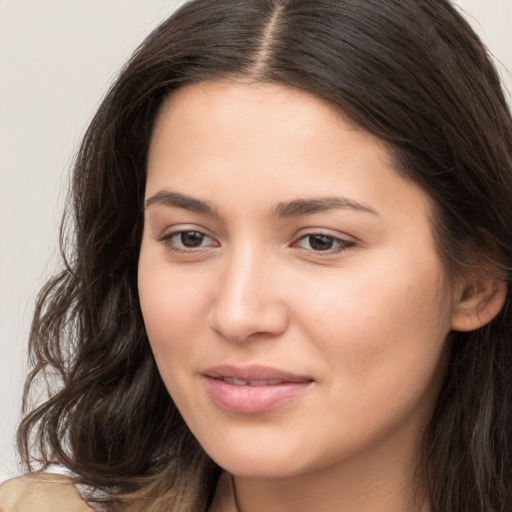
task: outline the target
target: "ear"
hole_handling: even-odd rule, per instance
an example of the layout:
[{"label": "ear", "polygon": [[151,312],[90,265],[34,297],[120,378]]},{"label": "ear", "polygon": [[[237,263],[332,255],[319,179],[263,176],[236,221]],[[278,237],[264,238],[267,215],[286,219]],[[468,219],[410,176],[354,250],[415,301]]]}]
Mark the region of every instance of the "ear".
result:
[{"label": "ear", "polygon": [[480,269],[465,277],[457,288],[457,294],[455,301],[452,318],[452,330],[459,331],[470,331],[475,330],[491,322],[498,314],[502,308],[506,298],[507,290],[507,285],[506,281],[494,275],[487,269]]}]

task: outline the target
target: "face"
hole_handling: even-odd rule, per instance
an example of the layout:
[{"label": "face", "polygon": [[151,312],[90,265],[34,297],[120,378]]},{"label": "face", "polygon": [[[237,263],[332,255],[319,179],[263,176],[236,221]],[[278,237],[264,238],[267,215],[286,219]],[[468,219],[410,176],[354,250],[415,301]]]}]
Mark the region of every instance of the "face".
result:
[{"label": "face", "polygon": [[163,106],[152,139],[147,178],[145,222],[139,265],[139,294],[149,340],[165,385],[195,437],[218,464],[238,475],[272,477],[296,475],[342,464],[383,451],[411,450],[432,412],[445,364],[445,340],[451,328],[452,296],[433,238],[430,219],[431,205],[424,191],[395,172],[390,153],[380,141],[350,123],[327,104],[303,92],[285,86],[227,82],[191,84],[171,96]]}]

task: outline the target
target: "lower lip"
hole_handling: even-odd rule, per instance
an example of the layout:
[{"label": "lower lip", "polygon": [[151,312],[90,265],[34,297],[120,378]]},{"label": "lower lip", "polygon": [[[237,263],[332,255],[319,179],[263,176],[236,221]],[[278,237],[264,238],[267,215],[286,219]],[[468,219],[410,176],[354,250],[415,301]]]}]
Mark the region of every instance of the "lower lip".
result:
[{"label": "lower lip", "polygon": [[291,382],[287,382],[275,385],[263,386],[239,386],[227,383],[222,380],[209,377],[206,377],[207,387],[208,393],[216,404],[220,407],[226,410],[238,413],[247,414],[256,414],[266,412],[276,408],[292,400],[296,397],[304,392],[312,383],[311,381]]}]

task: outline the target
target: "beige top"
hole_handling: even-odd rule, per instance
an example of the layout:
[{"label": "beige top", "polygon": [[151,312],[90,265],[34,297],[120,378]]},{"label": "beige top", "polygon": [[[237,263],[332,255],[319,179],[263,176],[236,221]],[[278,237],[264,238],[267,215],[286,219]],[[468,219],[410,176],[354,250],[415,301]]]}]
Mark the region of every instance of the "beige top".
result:
[{"label": "beige top", "polygon": [[[69,477],[57,474],[39,473],[41,474],[31,474],[10,480],[0,485],[0,512],[92,512],[93,508],[83,501],[78,491]],[[234,495],[232,476],[224,472],[220,477],[215,498],[208,512],[237,512],[236,501]]]},{"label": "beige top", "polygon": [[[93,509],[83,501],[72,480],[66,476],[49,473],[39,473],[15,478],[0,485],[0,512],[91,512]],[[213,503],[207,512],[237,512],[236,502],[233,487],[233,480],[230,474],[224,472],[220,477]]]},{"label": "beige top", "polygon": [[89,512],[93,510],[82,500],[80,495],[70,478],[56,474],[45,474],[39,473],[12,479],[0,485],[0,512]]}]

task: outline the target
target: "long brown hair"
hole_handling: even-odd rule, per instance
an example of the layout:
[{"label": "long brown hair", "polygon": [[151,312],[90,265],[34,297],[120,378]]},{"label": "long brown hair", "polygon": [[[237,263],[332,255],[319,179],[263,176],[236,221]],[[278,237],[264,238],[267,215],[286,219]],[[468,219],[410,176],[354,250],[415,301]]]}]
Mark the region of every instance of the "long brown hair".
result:
[{"label": "long brown hair", "polygon": [[[220,472],[191,435],[163,385],[150,350],[138,302],[136,270],[143,221],[142,210],[148,149],[154,122],[163,100],[184,84],[234,75],[301,88],[336,106],[360,126],[390,145],[400,173],[420,185],[435,203],[434,231],[445,263],[454,273],[476,261],[509,279],[512,260],[512,119],[497,75],[479,38],[447,0],[196,0],[186,4],[147,38],[121,73],[88,128],[75,163],[68,219],[73,229],[62,229],[63,271],[48,282],[39,295],[30,338],[30,351],[33,367],[25,390],[26,415],[17,434],[23,460],[63,464],[76,473],[82,482],[123,495],[123,503],[111,502],[112,510],[148,512],[165,508],[178,512],[206,510]],[[435,413],[425,434],[420,472],[434,512],[510,512],[512,472],[512,326],[510,297],[494,322],[471,333],[453,333],[450,361]],[[59,385],[42,404],[30,410],[30,393],[45,376]]]}]

